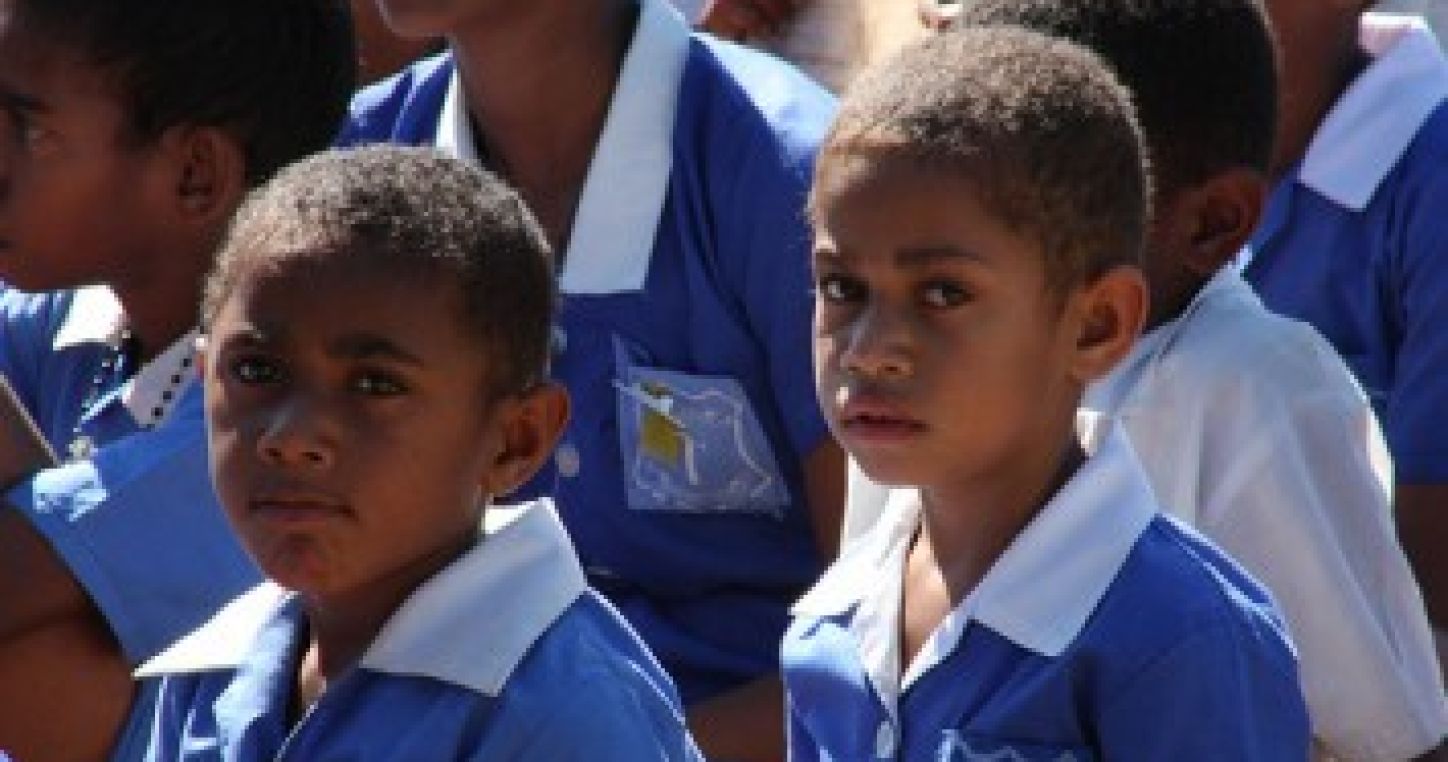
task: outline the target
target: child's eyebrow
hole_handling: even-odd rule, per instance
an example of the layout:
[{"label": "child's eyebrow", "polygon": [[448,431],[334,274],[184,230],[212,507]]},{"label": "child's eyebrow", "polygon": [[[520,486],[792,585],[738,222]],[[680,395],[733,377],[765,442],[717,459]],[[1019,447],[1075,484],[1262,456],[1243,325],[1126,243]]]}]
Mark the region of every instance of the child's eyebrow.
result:
[{"label": "child's eyebrow", "polygon": [[388,338],[372,333],[355,333],[341,336],[331,343],[330,351],[333,355],[351,360],[387,360],[408,365],[419,366],[424,364],[423,360],[415,354],[404,349]]},{"label": "child's eyebrow", "polygon": [[894,259],[897,265],[919,267],[942,261],[968,261],[978,264],[989,264],[988,260],[977,252],[950,245],[908,247],[895,252]]}]

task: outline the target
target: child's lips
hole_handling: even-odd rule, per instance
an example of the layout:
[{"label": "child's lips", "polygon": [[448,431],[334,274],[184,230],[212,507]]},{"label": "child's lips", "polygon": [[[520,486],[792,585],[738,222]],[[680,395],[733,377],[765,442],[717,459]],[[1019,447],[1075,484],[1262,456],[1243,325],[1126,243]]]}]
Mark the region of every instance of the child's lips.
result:
[{"label": "child's lips", "polygon": [[286,492],[264,493],[249,500],[248,507],[252,514],[264,519],[286,523],[301,523],[350,516],[352,512],[346,502],[332,496],[314,492]]},{"label": "child's lips", "polygon": [[899,406],[876,395],[861,395],[851,399],[843,405],[839,419],[842,425],[844,435],[853,440],[880,441],[896,441],[917,436],[927,429],[925,423],[909,415]]}]

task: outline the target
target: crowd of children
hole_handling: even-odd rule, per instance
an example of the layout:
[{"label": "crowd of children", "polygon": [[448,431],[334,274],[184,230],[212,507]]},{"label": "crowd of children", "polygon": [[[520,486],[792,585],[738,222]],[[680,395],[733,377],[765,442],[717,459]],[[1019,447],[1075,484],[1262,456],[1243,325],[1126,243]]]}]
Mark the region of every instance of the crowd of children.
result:
[{"label": "crowd of children", "polygon": [[809,75],[749,42],[845,12],[858,30],[871,3],[783,0],[684,0],[0,0],[0,381],[0,487],[0,756],[21,760],[973,760],[977,759],[1392,760],[1448,758],[1448,712],[1434,632],[1447,629],[1448,453],[1436,433],[1448,404],[1448,61],[1421,19],[1370,12],[1369,0],[984,0],[908,3],[916,40],[883,61]]}]

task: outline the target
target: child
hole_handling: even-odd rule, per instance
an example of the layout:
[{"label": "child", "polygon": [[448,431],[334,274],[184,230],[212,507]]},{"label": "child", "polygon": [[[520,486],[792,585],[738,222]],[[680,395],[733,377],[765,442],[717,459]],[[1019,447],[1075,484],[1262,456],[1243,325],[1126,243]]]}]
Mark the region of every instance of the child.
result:
[{"label": "child", "polygon": [[379,148],[319,155],[285,170],[244,205],[208,281],[202,319],[208,337],[203,370],[214,483],[234,530],[271,582],[255,588],[139,672],[163,680],[147,760],[394,759],[683,760],[696,758],[671,682],[620,617],[588,588],[563,530],[547,501],[492,508],[492,498],[521,484],[550,454],[567,416],[567,394],[546,379],[553,287],[550,255],[538,229],[516,195],[494,177],[426,149]]},{"label": "child", "polygon": [[199,391],[191,362],[199,286],[220,236],[247,187],[299,156],[326,146],[339,122],[354,78],[349,25],[343,0],[0,0],[0,167],[4,190],[0,195],[0,279],[11,287],[0,293],[0,368],[64,465],[38,470],[40,462],[0,464],[8,489],[0,519],[0,748],[21,760],[100,759],[113,747],[117,759],[135,759],[138,726],[125,718],[149,718],[149,693],[138,693],[129,675],[136,665],[197,625],[257,579],[257,572],[226,529],[207,478]]},{"label": "child", "polygon": [[1448,710],[1422,601],[1393,529],[1390,500],[1390,468],[1370,405],[1335,352],[1312,328],[1268,312],[1233,267],[1224,267],[1244,244],[1259,217],[1275,125],[1275,74],[1272,44],[1260,5],[1254,0],[1163,0],[1111,3],[1094,0],[975,0],[959,20],[965,24],[1015,24],[1083,44],[1106,59],[1134,95],[1154,164],[1156,218],[1147,241],[1145,262],[1153,306],[1145,335],[1125,360],[1087,392],[1084,407],[1119,418],[1163,507],[1209,536],[1271,590],[1287,618],[1298,653],[1314,735],[1328,754],[1343,760],[1403,760],[1433,749],[1448,731]]},{"label": "child", "polygon": [[1128,351],[1145,315],[1145,287],[1135,265],[1146,217],[1146,170],[1129,98],[1093,55],[1067,42],[1005,27],[948,33],[912,47],[855,83],[822,150],[810,207],[815,226],[816,354],[819,394],[832,430],[870,478],[895,486],[884,515],[798,604],[782,649],[793,759],[1184,759],[1281,760],[1305,758],[1309,735],[1292,652],[1265,592],[1204,539],[1158,512],[1150,488],[1121,432],[1097,427],[1088,459],[1071,429],[1082,390]]},{"label": "child", "polygon": [[1366,0],[1267,0],[1282,63],[1281,115],[1272,172],[1275,185],[1261,225],[1244,254],[1246,276],[1270,309],[1312,323],[1339,352],[1366,391],[1381,421],[1395,466],[1394,510],[1403,543],[1422,585],[1429,616],[1439,629],[1448,628],[1448,558],[1440,549],[1448,527],[1448,444],[1442,433],[1448,425],[1448,227],[1448,63],[1433,36],[1417,18],[1362,13],[1372,4]]},{"label": "child", "polygon": [[559,258],[561,302],[553,370],[577,404],[553,462],[520,495],[552,494],[592,583],[620,609],[674,677],[705,752],[727,759],[777,759],[783,748],[776,654],[791,602],[815,580],[838,541],[844,458],[830,439],[815,400],[807,355],[810,297],[803,204],[814,151],[833,111],[833,99],[789,66],[760,53],[691,32],[665,0],[459,0],[442,11],[416,3],[381,0],[384,19],[402,35],[448,37],[451,50],[357,96],[342,142],[429,143],[497,169],[533,209]]}]

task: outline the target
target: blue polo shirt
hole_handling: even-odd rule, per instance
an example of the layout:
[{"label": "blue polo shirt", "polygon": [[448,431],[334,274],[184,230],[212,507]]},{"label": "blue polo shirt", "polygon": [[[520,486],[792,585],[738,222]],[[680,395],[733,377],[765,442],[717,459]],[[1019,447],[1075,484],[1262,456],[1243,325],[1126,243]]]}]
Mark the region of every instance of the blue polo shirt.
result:
[{"label": "blue polo shirt", "polygon": [[914,490],[894,490],[875,529],[855,543],[799,603],[782,647],[791,760],[913,760],[935,762],[979,760],[1304,760],[1308,754],[1309,728],[1292,649],[1267,593],[1198,533],[1159,513],[1147,481],[1120,430],[1107,430],[1094,454],[1015,539],[978,584],[942,621],[908,666],[903,667],[900,640],[903,563],[920,523],[920,498]]},{"label": "blue polo shirt", "polygon": [[159,681],[161,695],[145,757],[146,762],[214,760],[272,762],[331,760],[412,762],[418,760],[596,760],[626,762],[692,762],[702,759],[685,728],[682,710],[669,678],[614,610],[588,588],[563,529],[548,501],[488,509],[484,540],[421,585],[395,611],[353,669],[334,681],[295,724],[291,716],[298,661],[306,646],[307,621],[301,599],[269,582],[257,587],[138,672],[148,682]]},{"label": "blue polo shirt", "polygon": [[1262,222],[1246,253],[1245,275],[1272,310],[1312,323],[1338,350],[1368,394],[1383,426],[1400,482],[1448,483],[1448,440],[1441,435],[1448,426],[1448,62],[1421,20],[1367,13],[1362,23],[1361,43],[1376,58],[1341,97],[1317,131],[1303,159],[1274,189]]},{"label": "blue polo shirt", "polygon": [[[190,351],[190,346],[174,346],[128,380],[121,374],[99,374],[103,361],[115,354],[107,340],[122,318],[117,304],[107,289],[94,288],[34,295],[6,289],[0,296],[0,372],[9,378],[54,450],[68,462],[39,472],[6,492],[6,503],[22,513],[54,549],[101,612],[130,664],[139,664],[191,630],[260,579],[256,569],[232,535],[212,491],[208,467],[201,387],[192,380],[158,426],[143,430],[134,411],[152,409],[150,394],[176,370],[170,360]],[[113,758],[133,761],[151,714],[152,690],[140,691]],[[93,452],[84,457],[69,457],[77,441]]]},{"label": "blue polo shirt", "polygon": [[[619,608],[669,669],[688,703],[777,669],[777,645],[787,620],[787,608],[821,572],[802,484],[802,460],[828,436],[814,394],[810,359],[811,281],[808,262],[809,232],[802,213],[815,151],[834,109],[832,97],[795,70],[764,54],[694,34],[665,2],[645,0],[587,179],[558,281],[562,294],[553,371],[574,396],[573,416],[552,465],[521,494],[553,494],[593,584]],[[444,53],[358,95],[342,144],[382,141],[433,144],[464,157],[479,159],[450,55]]]}]

